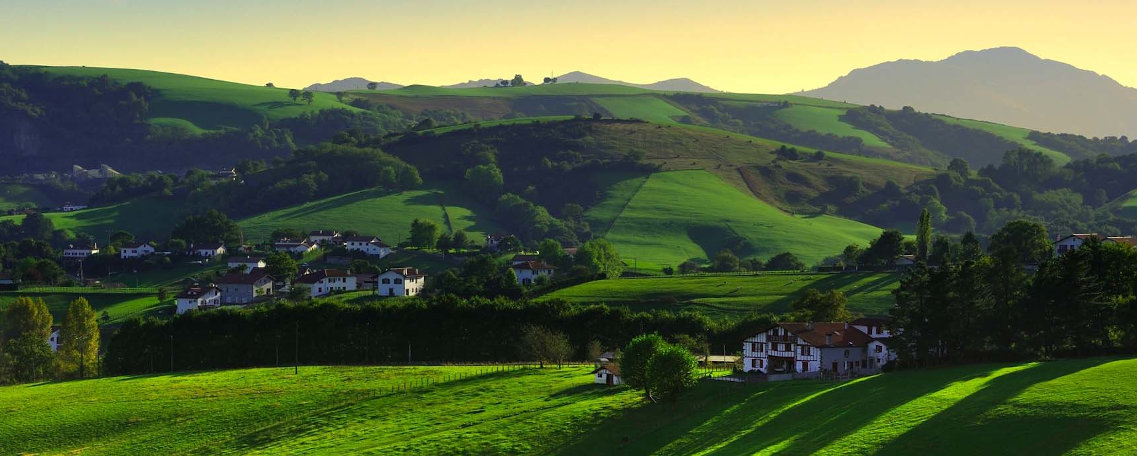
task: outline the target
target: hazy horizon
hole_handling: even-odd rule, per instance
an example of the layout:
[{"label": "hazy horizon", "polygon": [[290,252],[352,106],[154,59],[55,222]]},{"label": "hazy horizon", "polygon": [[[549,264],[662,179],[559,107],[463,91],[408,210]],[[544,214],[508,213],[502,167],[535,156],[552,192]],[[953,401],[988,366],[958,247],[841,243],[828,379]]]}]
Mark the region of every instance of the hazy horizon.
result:
[{"label": "hazy horizon", "polygon": [[531,81],[576,70],[638,84],[685,77],[724,91],[780,93],[819,88],[854,69],[899,59],[940,60],[961,51],[1011,46],[1109,76],[1126,86],[1137,86],[1137,61],[1121,58],[1137,52],[1137,40],[1129,39],[1129,20],[1137,14],[1137,5],[1115,0],[1086,5],[1053,1],[955,2],[951,3],[886,0],[863,5],[823,0],[806,5],[761,1],[727,1],[714,8],[671,1],[647,3],[639,0],[615,4],[587,1],[565,4],[516,4],[499,1],[343,1],[330,4],[305,0],[230,2],[206,0],[189,5],[168,1],[121,0],[40,2],[13,0],[0,5],[0,41],[5,44],[0,60],[13,64],[119,67],[158,70],[254,84],[272,82],[280,87],[298,87],[350,77],[407,84],[446,85],[473,79],[507,77],[519,72]]}]

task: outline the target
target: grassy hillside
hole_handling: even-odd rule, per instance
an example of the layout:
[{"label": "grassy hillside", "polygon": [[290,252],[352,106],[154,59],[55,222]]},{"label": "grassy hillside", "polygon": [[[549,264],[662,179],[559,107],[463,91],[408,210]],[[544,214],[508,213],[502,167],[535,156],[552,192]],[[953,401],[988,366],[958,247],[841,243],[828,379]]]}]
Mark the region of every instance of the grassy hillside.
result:
[{"label": "grassy hillside", "polygon": [[804,105],[793,105],[787,108],[776,110],[773,116],[800,130],[806,131],[811,130],[827,133],[832,133],[838,136],[851,136],[861,138],[866,146],[877,147],[890,147],[886,142],[870,132],[858,129],[849,124],[843,122],[838,118],[847,110]]},{"label": "grassy hillside", "polygon": [[613,116],[619,118],[635,118],[662,124],[675,123],[675,118],[688,115],[687,112],[659,98],[652,96],[624,96],[620,97],[595,97],[591,99],[609,112]]},{"label": "grassy hillside", "polygon": [[182,127],[195,132],[221,129],[227,127],[249,127],[264,119],[277,120],[324,109],[357,109],[339,102],[332,93],[315,92],[314,102],[310,106],[301,100],[294,102],[288,96],[288,89],[249,85],[178,74],[143,70],[88,67],[40,67],[51,74],[91,77],[106,75],[110,78],[124,83],[141,82],[157,90],[150,104],[150,119],[152,123]]},{"label": "grassy hillside", "polygon": [[[843,383],[802,381],[746,385],[704,381],[676,403],[646,404],[634,390],[594,386],[588,368],[532,369],[480,374],[478,367],[304,367],[294,376],[290,367],[127,377],[0,387],[0,409],[5,410],[5,426],[0,427],[0,453],[167,454],[671,454],[1017,454],[1132,454],[1137,448],[1137,359],[1096,358],[1042,363],[976,365],[886,374]],[[420,382],[427,377],[438,383],[411,388],[410,393],[391,393],[395,385]]]},{"label": "grassy hillside", "polygon": [[100,320],[100,324],[112,323],[118,323],[135,316],[141,316],[152,313],[163,307],[159,302],[156,295],[145,294],[102,293],[97,291],[81,294],[71,293],[44,293],[8,292],[0,293],[0,310],[5,309],[19,297],[43,298],[54,318],[54,324],[60,325],[70,303],[81,296],[87,299],[100,318],[104,311],[108,313],[110,320],[106,321]]},{"label": "grassy hillside", "polygon": [[1026,148],[1032,149],[1041,152],[1053,160],[1059,166],[1064,165],[1072,160],[1069,156],[1061,152],[1040,145],[1027,137],[1031,130],[1023,128],[976,120],[964,119],[943,115],[937,115],[936,117],[947,122],[985,131],[996,135],[1017,143]]},{"label": "grassy hillside", "polygon": [[1109,205],[1118,215],[1128,217],[1137,218],[1137,188],[1127,194],[1120,197],[1113,201]]},{"label": "grassy hillside", "polygon": [[881,234],[879,228],[832,216],[796,216],[787,214],[727,184],[717,177],[705,171],[689,171],[657,173],[648,178],[613,221],[602,220],[594,213],[590,214],[593,226],[611,226],[606,235],[627,262],[636,262],[640,269],[657,270],[666,265],[674,267],[687,260],[705,261],[727,245],[731,238],[745,239],[750,245],[737,253],[744,257],[755,256],[767,258],[784,251],[790,251],[809,264],[838,253],[850,243],[864,244]]},{"label": "grassy hillside", "polygon": [[411,223],[416,218],[429,219],[444,227],[449,225],[454,230],[466,230],[476,242],[486,233],[500,230],[493,221],[481,214],[487,212],[461,194],[447,187],[432,187],[392,194],[377,190],[365,190],[315,201],[246,218],[238,222],[249,240],[268,241],[272,230],[279,228],[296,228],[304,230],[328,229],[351,230],[379,236],[386,242],[393,245],[408,238]]},{"label": "grassy hillside", "polygon": [[[184,210],[176,204],[171,204],[169,200],[156,197],[147,197],[112,205],[70,212],[54,212],[44,214],[53,222],[56,229],[62,229],[73,233],[84,232],[104,241],[112,233],[119,230],[127,230],[139,238],[164,239],[172,228],[185,217]],[[12,220],[18,224],[24,216],[0,216],[0,220]]]},{"label": "grassy hillside", "polygon": [[625,305],[635,310],[657,309],[674,311],[693,310],[714,317],[743,316],[753,312],[781,313],[790,311],[792,302],[808,289],[839,290],[847,296],[849,310],[867,315],[885,315],[894,303],[892,292],[898,287],[900,275],[889,273],[849,273],[845,274],[780,274],[745,276],[682,276],[651,278],[605,280],[590,282],[555,291],[543,297],[564,299],[578,303],[603,303],[613,306]]},{"label": "grassy hillside", "polygon": [[42,192],[34,187],[21,184],[0,184],[0,211],[26,207],[57,207],[60,203],[53,200]]}]

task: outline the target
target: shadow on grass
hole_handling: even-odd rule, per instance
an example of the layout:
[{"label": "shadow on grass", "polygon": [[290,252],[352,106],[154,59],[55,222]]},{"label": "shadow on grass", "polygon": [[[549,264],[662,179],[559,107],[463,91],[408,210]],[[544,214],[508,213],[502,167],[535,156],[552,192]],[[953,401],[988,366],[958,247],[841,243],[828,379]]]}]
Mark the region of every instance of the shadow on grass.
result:
[{"label": "shadow on grass", "polygon": [[1008,402],[1030,387],[1110,362],[1113,358],[1093,358],[1041,363],[1035,367],[1008,374],[992,380],[981,390],[963,399],[891,441],[880,452],[886,454],[907,454],[915,452],[938,454],[972,454],[989,453],[996,449],[999,453],[1008,454],[1054,455],[1067,453],[1082,443],[1113,428],[1109,421],[1088,419],[1082,414],[1064,414],[1062,410],[1053,410],[1053,414],[1039,416],[1037,409],[1024,414],[1022,409],[995,415],[984,415]]}]

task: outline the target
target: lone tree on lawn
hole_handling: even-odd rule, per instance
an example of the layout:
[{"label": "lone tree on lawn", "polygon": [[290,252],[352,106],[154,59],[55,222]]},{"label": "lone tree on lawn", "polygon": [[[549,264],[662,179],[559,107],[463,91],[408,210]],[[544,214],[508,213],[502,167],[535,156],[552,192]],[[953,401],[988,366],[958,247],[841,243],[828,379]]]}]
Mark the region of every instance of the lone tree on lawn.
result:
[{"label": "lone tree on lawn", "polygon": [[667,343],[659,334],[650,334],[636,337],[628,344],[620,358],[620,367],[624,383],[634,388],[643,389],[647,398],[655,402],[658,397],[674,401],[685,390],[695,384],[694,371],[697,365],[695,357],[685,348]]},{"label": "lone tree on lawn", "polygon": [[301,94],[301,91],[297,89],[290,89],[288,93],[289,98],[294,102],[296,102],[299,98]]},{"label": "lone tree on lawn", "polygon": [[521,346],[525,356],[538,361],[542,369],[546,362],[555,363],[559,366],[572,354],[572,347],[567,336],[562,333],[553,331],[543,327],[530,325],[523,328],[521,338]]},{"label": "lone tree on lawn", "polygon": [[65,375],[75,374],[80,378],[91,376],[93,369],[97,362],[100,336],[95,313],[85,298],[81,297],[71,302],[60,329],[60,345],[58,351],[61,373]]},{"label": "lone tree on lawn", "polygon": [[301,98],[309,105],[311,105],[314,99],[314,95],[313,92],[307,91],[303,91],[301,95]]}]

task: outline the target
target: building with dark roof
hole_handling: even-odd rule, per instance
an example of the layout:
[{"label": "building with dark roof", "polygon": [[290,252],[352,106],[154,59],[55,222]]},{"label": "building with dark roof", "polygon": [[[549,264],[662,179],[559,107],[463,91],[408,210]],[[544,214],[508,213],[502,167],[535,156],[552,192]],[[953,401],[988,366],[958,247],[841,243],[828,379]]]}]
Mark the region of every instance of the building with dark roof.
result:
[{"label": "building with dark roof", "polygon": [[822,375],[847,376],[865,375],[879,372],[884,363],[895,359],[895,352],[888,348],[883,334],[878,338],[867,334],[862,328],[883,328],[882,322],[865,319],[856,324],[841,322],[795,322],[779,323],[746,339],[743,343],[743,371],[769,375],[771,379],[787,379]]}]

